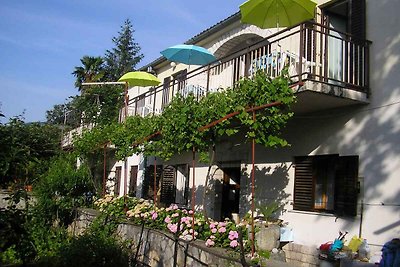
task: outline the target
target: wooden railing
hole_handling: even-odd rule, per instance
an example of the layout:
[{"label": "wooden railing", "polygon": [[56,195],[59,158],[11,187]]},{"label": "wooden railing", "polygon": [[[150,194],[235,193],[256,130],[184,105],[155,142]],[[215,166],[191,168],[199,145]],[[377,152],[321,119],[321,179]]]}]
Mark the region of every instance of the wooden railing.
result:
[{"label": "wooden railing", "polygon": [[172,80],[167,84],[154,88],[145,93],[129,100],[129,115],[143,115],[162,112],[163,108],[178,94],[185,96],[192,92],[198,99],[208,93],[233,87],[240,78],[252,76],[258,71],[262,71],[273,77],[280,75],[285,68],[288,72],[293,83],[308,80],[368,93],[369,83],[368,66],[370,41],[360,40],[349,34],[338,31],[316,23],[308,22],[291,27],[272,35],[253,45],[225,57],[216,62],[195,69],[187,73],[186,77]]}]

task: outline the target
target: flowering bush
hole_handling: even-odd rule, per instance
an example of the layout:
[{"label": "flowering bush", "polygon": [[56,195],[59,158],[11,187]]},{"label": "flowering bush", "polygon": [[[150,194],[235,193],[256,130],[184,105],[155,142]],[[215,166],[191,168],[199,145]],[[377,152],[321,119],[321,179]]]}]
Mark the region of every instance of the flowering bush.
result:
[{"label": "flowering bush", "polygon": [[[196,239],[204,240],[206,246],[210,247],[217,246],[227,248],[231,248],[237,250],[239,246],[239,228],[244,226],[240,224],[238,225],[228,219],[222,222],[210,221],[207,223],[202,213],[193,212],[192,210],[180,209],[175,203],[167,208],[158,208],[152,202],[147,200],[128,197],[115,197],[108,195],[101,199],[98,199],[95,203],[99,210],[106,214],[126,218],[135,224],[139,225],[143,224],[150,228],[164,230],[176,235],[181,239],[189,241]],[[243,239],[246,246],[247,244],[247,231],[243,230]]]}]

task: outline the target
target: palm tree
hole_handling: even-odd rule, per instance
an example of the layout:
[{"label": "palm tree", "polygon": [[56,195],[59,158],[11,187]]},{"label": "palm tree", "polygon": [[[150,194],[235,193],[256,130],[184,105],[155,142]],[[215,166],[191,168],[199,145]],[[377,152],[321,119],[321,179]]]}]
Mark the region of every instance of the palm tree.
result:
[{"label": "palm tree", "polygon": [[84,57],[80,60],[82,64],[82,66],[75,67],[75,70],[71,73],[76,77],[75,86],[75,87],[79,89],[81,92],[82,88],[82,83],[87,82],[96,82],[101,81],[101,80],[105,74],[104,65],[103,66],[104,61],[102,57],[82,56]]}]

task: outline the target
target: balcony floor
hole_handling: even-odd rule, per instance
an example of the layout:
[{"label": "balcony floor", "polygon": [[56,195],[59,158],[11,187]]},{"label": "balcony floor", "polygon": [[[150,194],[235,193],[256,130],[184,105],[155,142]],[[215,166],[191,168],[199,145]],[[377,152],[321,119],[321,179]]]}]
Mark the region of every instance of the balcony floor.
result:
[{"label": "balcony floor", "polygon": [[293,109],[295,113],[301,114],[325,110],[344,107],[348,106],[364,104],[369,104],[368,93],[360,92],[354,90],[331,85],[324,84],[312,81],[306,81],[303,86],[297,88],[295,93],[297,97],[297,103],[294,104]]}]

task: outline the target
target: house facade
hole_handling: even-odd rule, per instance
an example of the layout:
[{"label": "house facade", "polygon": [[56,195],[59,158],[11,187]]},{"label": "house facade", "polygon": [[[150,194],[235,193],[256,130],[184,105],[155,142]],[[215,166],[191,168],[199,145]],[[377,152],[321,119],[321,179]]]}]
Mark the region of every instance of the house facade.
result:
[{"label": "house facade", "polygon": [[[400,110],[399,60],[400,48],[399,17],[396,13],[400,5],[399,1],[351,0],[335,1],[319,0],[314,21],[304,23],[285,29],[264,29],[240,23],[240,13],[235,14],[188,40],[187,44],[195,44],[210,49],[219,61],[202,67],[169,62],[162,57],[142,68],[157,75],[163,84],[156,88],[129,88],[129,115],[159,114],[176,94],[193,94],[200,97],[208,93],[232,87],[241,77],[250,76],[260,69],[275,77],[286,67],[291,77],[297,101],[293,108],[294,116],[282,133],[292,146],[286,148],[274,149],[256,146],[255,197],[258,206],[280,205],[281,209],[276,213],[293,231],[294,243],[316,247],[336,237],[339,231],[348,231],[350,236],[359,235],[367,239],[372,250],[379,251],[384,243],[400,235],[400,185],[397,172],[400,168],[400,122],[397,118]],[[251,146],[238,138],[230,137],[217,144],[215,162],[211,169],[212,177],[209,187],[203,186],[209,168],[196,160],[196,167],[192,169],[192,154],[177,155],[167,162],[157,158],[135,155],[124,161],[112,162],[109,171],[109,188],[116,194],[126,194],[153,199],[153,177],[156,176],[158,201],[165,204],[176,203],[186,206],[191,204],[191,184],[195,173],[196,209],[206,209],[211,218],[242,217],[250,210],[251,189]]]}]

